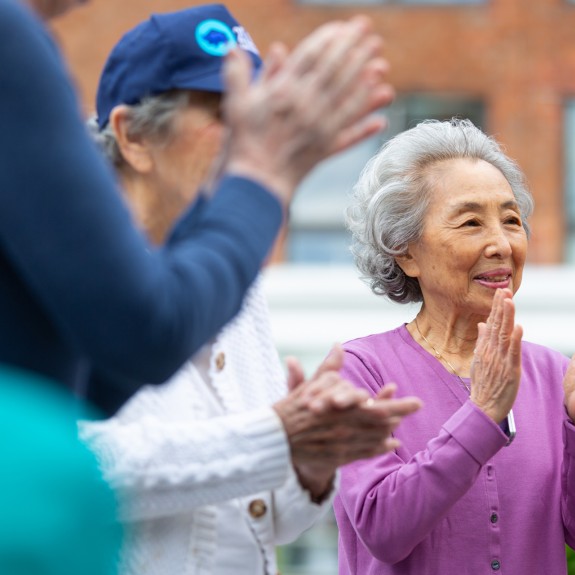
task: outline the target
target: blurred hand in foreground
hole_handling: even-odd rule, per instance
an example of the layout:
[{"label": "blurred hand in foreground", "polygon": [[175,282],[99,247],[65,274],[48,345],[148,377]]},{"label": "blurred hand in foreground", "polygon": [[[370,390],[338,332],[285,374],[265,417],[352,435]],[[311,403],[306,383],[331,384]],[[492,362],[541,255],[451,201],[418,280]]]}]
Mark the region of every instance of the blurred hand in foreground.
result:
[{"label": "blurred hand in foreground", "polygon": [[397,387],[393,384],[387,384],[373,399],[366,390],[357,388],[338,374],[343,362],[343,351],[339,345],[335,347],[310,380],[304,382],[303,371],[295,358],[287,359],[289,394],[273,406],[284,426],[290,446],[293,465],[297,472],[302,486],[309,490],[313,497],[320,497],[328,491],[337,468],[354,460],[368,458],[385,453],[398,447],[400,441],[390,436],[403,417],[417,411],[423,403],[416,397],[393,398]]}]

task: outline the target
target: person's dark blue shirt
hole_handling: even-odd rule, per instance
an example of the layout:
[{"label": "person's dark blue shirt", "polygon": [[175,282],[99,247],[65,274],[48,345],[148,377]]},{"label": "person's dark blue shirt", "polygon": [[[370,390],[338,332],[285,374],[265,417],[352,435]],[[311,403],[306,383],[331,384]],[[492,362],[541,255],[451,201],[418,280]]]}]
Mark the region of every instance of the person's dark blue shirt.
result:
[{"label": "person's dark blue shirt", "polygon": [[86,132],[75,94],[57,49],[44,27],[30,11],[13,0],[0,0],[0,361],[46,375],[76,389],[84,389],[91,364],[130,383],[130,389],[121,391],[123,396],[134,391],[140,383],[162,382],[239,311],[243,295],[257,274],[281,225],[282,209],[278,199],[253,181],[228,175],[220,181],[214,198],[183,218],[166,248],[153,250],[134,226],[118,191],[114,176]]}]

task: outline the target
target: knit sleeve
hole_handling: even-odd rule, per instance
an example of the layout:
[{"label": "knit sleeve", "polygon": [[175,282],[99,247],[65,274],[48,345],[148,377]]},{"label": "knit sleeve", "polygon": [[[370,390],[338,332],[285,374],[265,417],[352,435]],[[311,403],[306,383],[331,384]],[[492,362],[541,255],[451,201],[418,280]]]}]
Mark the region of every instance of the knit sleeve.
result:
[{"label": "knit sleeve", "polygon": [[153,417],[144,417],[125,425],[115,418],[100,422],[81,422],[80,434],[98,456],[104,476],[118,494],[122,520],[131,521],[172,515],[246,495],[279,487],[285,482],[290,460],[288,443],[280,420],[271,408],[261,408],[249,412],[193,422],[165,422]]},{"label": "knit sleeve", "polygon": [[274,506],[274,523],[275,545],[284,545],[294,541],[324,515],[331,507],[339,486],[339,470],[335,475],[333,484],[330,491],[320,503],[311,502],[310,494],[307,490],[303,489],[294,471],[290,469],[288,479],[284,485],[273,492]]}]

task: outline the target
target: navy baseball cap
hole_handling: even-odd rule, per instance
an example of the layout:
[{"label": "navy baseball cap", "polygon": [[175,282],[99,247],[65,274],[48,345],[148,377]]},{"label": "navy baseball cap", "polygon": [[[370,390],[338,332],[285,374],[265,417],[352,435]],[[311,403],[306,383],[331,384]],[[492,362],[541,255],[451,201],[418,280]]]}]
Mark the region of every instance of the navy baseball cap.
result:
[{"label": "navy baseball cap", "polygon": [[251,56],[256,71],[260,69],[262,62],[255,44],[247,32],[222,4],[209,4],[169,13],[154,14],[148,19],[126,33],[115,46],[109,56],[101,75],[96,100],[96,108],[99,128],[104,128],[108,122],[111,110],[119,104],[134,105],[147,96],[155,95],[175,89],[187,89],[222,93],[224,89],[222,73],[224,57],[231,48],[237,45]]}]

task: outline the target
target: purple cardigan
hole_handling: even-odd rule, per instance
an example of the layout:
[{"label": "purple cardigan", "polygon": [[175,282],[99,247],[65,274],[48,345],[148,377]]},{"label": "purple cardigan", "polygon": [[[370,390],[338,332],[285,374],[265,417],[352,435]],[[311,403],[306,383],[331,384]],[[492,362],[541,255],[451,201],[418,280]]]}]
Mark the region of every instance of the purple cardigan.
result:
[{"label": "purple cardigan", "polygon": [[345,344],[346,356],[343,375],[358,386],[376,393],[387,381],[398,384],[398,395],[416,395],[423,399],[424,407],[402,423],[394,434],[403,443],[395,452],[350,464],[343,469],[340,492],[334,504],[339,530],[339,574],[378,575],[562,575],[566,573],[565,544],[575,545],[575,427],[567,418],[563,405],[562,379],[569,359],[557,352],[528,342],[523,342],[521,386],[514,407],[518,435],[509,447],[505,447],[506,437],[499,427],[468,400],[468,393],[457,379],[435,358],[414,341],[404,325],[395,330],[354,340]]}]

